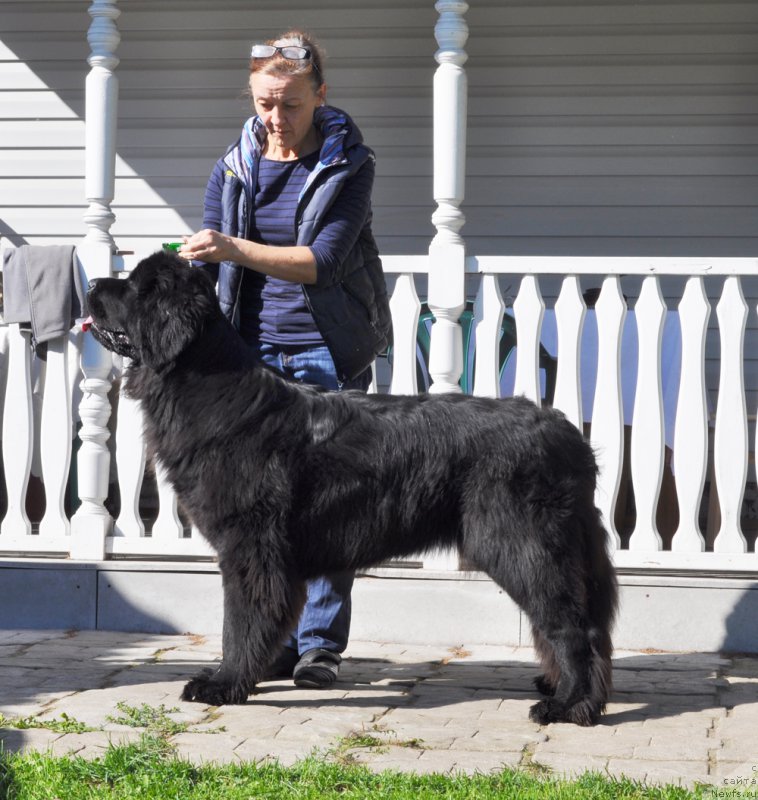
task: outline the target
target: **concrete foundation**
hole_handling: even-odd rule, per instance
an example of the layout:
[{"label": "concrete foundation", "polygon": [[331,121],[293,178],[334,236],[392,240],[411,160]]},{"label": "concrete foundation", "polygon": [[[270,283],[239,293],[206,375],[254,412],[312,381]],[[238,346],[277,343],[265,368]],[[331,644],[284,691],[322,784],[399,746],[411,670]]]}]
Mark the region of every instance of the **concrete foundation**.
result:
[{"label": "concrete foundation", "polygon": [[[185,563],[117,561],[82,563],[39,560],[0,560],[0,628],[92,629],[160,633],[217,633],[221,631],[223,606],[220,576],[213,562]],[[454,573],[386,568],[358,576],[353,593],[352,637],[357,640],[438,644],[477,644],[530,645],[529,621],[503,591],[481,573]],[[621,607],[613,641],[618,649],[758,653],[758,576],[706,577],[696,575],[628,574],[620,573]]]}]

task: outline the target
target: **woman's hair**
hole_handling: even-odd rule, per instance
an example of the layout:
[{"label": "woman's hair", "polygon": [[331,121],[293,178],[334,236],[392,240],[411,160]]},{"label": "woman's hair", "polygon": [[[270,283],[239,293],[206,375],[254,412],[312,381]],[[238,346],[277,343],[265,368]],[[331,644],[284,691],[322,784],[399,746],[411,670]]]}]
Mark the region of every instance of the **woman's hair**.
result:
[{"label": "woman's hair", "polygon": [[324,83],[323,60],[323,51],[310,35],[298,30],[291,30],[274,39],[268,40],[265,44],[279,47],[294,46],[307,48],[311,54],[309,59],[297,60],[286,59],[279,51],[269,57],[250,59],[250,72],[275,75],[308,75],[316,91]]}]

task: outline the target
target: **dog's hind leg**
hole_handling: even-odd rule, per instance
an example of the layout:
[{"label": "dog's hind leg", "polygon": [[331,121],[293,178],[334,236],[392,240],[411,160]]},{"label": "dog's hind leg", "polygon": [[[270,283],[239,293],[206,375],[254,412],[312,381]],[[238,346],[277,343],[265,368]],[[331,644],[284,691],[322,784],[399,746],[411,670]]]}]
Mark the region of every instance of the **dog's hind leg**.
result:
[{"label": "dog's hind leg", "polygon": [[532,633],[533,645],[541,665],[543,673],[534,679],[534,683],[539,692],[547,696],[553,696],[560,677],[560,670],[552,647],[538,629],[532,627]]},{"label": "dog's hind leg", "polygon": [[617,605],[617,588],[615,574],[605,548],[605,533],[593,506],[582,521],[588,534],[583,555],[566,558],[559,573],[553,570],[554,580],[543,580],[525,600],[523,606],[536,631],[535,643],[541,656],[549,648],[557,668],[557,681],[549,680],[547,688],[554,687],[554,692],[531,708],[530,718],[543,724],[556,721],[567,721],[582,725],[593,725],[604,709],[610,693],[612,681],[612,645],[610,632]]},{"label": "dog's hind leg", "polygon": [[566,620],[564,625],[551,624],[548,630],[541,631],[541,635],[551,647],[559,674],[556,684],[547,681],[547,688],[552,689],[552,694],[535,704],[530,711],[530,718],[541,724],[566,721],[585,726],[594,724],[602,711],[602,704],[592,699],[590,674],[592,658],[592,648],[583,626]]},{"label": "dog's hind leg", "polygon": [[[587,552],[594,547],[556,548],[555,543],[567,540],[561,536],[553,537],[538,531],[528,519],[522,518],[520,528],[510,536],[499,536],[503,550],[496,554],[488,547],[487,559],[472,551],[470,542],[463,555],[476,558],[488,573],[520,606],[531,622],[534,633],[534,645],[545,673],[537,681],[537,687],[546,697],[532,707],[530,717],[541,724],[563,721],[585,726],[594,724],[602,713],[610,691],[611,653],[610,627],[615,607],[615,579],[601,538],[597,558]],[[567,536],[570,542],[579,544],[583,535],[579,531],[575,537]],[[577,520],[567,525],[569,531],[576,530]],[[496,535],[486,537],[491,543]]]},{"label": "dog's hind leg", "polygon": [[241,578],[237,571],[227,574],[222,566],[224,591],[223,660],[217,671],[201,673],[187,683],[182,694],[182,700],[202,702],[209,705],[244,704],[258,682],[263,679],[267,667],[300,613],[305,600],[305,584],[301,581],[289,581],[279,574],[256,575],[254,579]]}]

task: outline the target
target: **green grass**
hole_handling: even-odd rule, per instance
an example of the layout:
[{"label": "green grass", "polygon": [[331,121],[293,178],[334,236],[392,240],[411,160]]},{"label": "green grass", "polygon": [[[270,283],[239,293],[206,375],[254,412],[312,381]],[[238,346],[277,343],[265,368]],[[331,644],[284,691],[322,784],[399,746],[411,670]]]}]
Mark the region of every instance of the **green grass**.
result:
[{"label": "green grass", "polygon": [[42,720],[35,717],[12,718],[6,717],[0,712],[0,728],[12,728],[21,730],[36,729],[44,729],[61,733],[83,733],[89,731],[96,730],[63,713],[60,718]]},{"label": "green grass", "polygon": [[318,757],[308,758],[287,769],[275,763],[263,765],[196,766],[176,757],[161,737],[144,736],[137,744],[109,748],[101,758],[89,760],[74,756],[61,758],[37,753],[0,755],[0,800],[99,800],[105,798],[116,800],[250,800],[256,798],[311,800],[330,798],[388,798],[400,800],[443,798],[447,800],[487,800],[492,797],[513,800],[535,800],[545,798],[564,800],[607,800],[611,798],[658,800],[678,800],[698,796],[683,789],[646,787],[633,781],[617,780],[590,774],[571,782],[535,776],[522,771],[505,770],[495,775],[462,776],[420,775],[389,772],[376,774],[361,766],[329,763]]},{"label": "green grass", "polygon": [[188,727],[186,723],[177,722],[168,715],[180,712],[178,708],[167,709],[163,704],[156,708],[147,704],[137,707],[129,705],[120,701],[116,706],[123,716],[117,717],[109,715],[107,718],[110,722],[136,728],[143,728],[148,732],[162,738],[166,738],[186,731]]}]

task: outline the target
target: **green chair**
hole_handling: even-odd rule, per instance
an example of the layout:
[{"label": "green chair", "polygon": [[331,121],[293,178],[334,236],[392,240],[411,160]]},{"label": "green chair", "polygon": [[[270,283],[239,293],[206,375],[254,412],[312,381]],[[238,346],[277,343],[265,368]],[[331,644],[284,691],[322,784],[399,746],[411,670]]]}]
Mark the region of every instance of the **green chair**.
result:
[{"label": "green chair", "polygon": [[[431,337],[431,328],[435,318],[425,301],[421,306],[418,325],[416,356],[417,383],[419,392],[428,392],[432,382],[429,370],[429,356]],[[469,394],[473,393],[475,361],[475,347],[474,304],[469,300],[459,319],[462,330],[463,341],[464,367],[459,383],[463,392]],[[510,315],[504,314],[501,329],[499,348],[499,362],[501,379],[506,366],[513,355],[517,343],[515,320]],[[546,381],[545,402],[551,404],[554,396],[557,365],[557,360],[540,344],[539,359],[539,368],[545,371]],[[387,360],[392,364],[392,348],[388,348]]]}]

